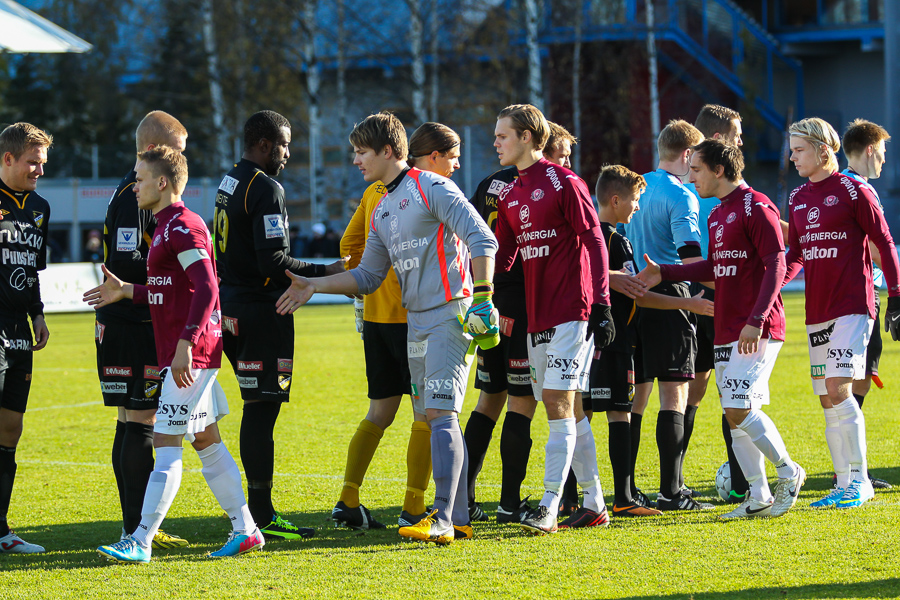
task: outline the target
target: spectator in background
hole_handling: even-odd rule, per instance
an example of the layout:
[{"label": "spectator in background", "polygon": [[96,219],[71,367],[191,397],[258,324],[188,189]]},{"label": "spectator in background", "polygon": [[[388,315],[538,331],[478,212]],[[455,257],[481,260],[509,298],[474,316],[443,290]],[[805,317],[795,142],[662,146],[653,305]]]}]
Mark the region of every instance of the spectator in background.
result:
[{"label": "spectator in background", "polygon": [[94,229],[90,230],[83,250],[82,257],[82,262],[89,262],[98,263],[103,262],[103,245],[101,236],[99,230]]}]

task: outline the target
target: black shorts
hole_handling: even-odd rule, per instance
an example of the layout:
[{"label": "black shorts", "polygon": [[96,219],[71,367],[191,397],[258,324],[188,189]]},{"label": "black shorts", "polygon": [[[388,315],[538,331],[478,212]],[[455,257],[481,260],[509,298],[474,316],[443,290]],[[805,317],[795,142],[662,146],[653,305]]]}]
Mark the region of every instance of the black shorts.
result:
[{"label": "black shorts", "polygon": [[[715,333],[714,328],[714,318],[710,316],[700,315],[692,315],[696,321],[697,351],[694,364],[694,373],[701,373],[714,370],[714,357],[713,353]],[[707,300],[714,301],[715,291],[697,282],[690,284],[690,293],[692,297],[701,291],[705,292],[703,298]]]},{"label": "black shorts", "polygon": [[[654,379],[661,381],[686,381],[694,378],[694,366],[697,349],[696,323],[692,314],[684,310],[665,310],[641,308],[637,325],[642,353],[642,378],[646,381]],[[662,282],[650,291],[670,296],[686,298],[690,297],[688,284],[682,282]]]},{"label": "black shorts", "polygon": [[406,323],[380,323],[363,321],[363,337],[369,400],[378,400],[411,393],[409,363],[407,353],[407,337],[408,327]]},{"label": "black shorts", "polygon": [[496,292],[493,299],[495,306],[500,314],[500,342],[497,346],[486,351],[478,347],[475,388],[490,394],[499,393],[504,391],[513,396],[532,396],[534,392],[531,383],[530,366],[527,349],[527,315],[523,291],[517,287],[512,290],[500,290]]},{"label": "black shorts", "polygon": [[631,412],[634,394],[635,376],[633,355],[624,352],[608,351],[594,351],[590,374],[590,393],[583,394],[584,409],[596,412],[616,411]]},{"label": "black shorts", "polygon": [[292,377],[294,342],[294,315],[280,315],[276,313],[273,301],[260,302],[239,302],[223,304],[223,347],[237,378],[243,400],[256,400],[288,402]]},{"label": "black shorts", "polygon": [[878,375],[878,369],[883,347],[881,332],[880,309],[880,303],[879,290],[875,289],[875,318],[872,331],[866,353],[866,375]]},{"label": "black shorts", "polygon": [[32,348],[33,340],[31,331],[27,319],[0,319],[0,408],[2,408],[21,413],[25,413],[32,377],[33,353]]},{"label": "black shorts", "polygon": [[152,323],[134,321],[97,313],[95,325],[95,341],[98,377],[105,406],[123,407],[128,410],[158,410],[161,384]]}]

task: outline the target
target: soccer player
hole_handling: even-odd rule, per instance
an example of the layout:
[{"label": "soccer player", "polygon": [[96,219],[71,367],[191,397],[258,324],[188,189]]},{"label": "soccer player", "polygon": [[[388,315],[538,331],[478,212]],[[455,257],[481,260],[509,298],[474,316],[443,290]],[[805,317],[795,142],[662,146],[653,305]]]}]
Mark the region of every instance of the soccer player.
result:
[{"label": "soccer player", "polygon": [[[123,520],[122,537],[134,531],[141,520],[141,510],[148,479],[153,469],[153,429],[159,404],[160,376],[156,360],[156,348],[148,305],[136,305],[127,299],[96,310],[95,340],[98,376],[105,406],[117,406],[118,416],[112,450],[112,463],[118,489]],[[104,263],[109,271],[122,280],[146,286],[147,275],[146,259],[155,225],[150,211],[138,209],[134,188],[138,159],[130,173],[119,183],[108,205],[103,231]],[[188,132],[176,118],[162,111],[152,111],[143,118],[135,132],[137,153],[164,145],[183,153]],[[170,548],[186,546],[188,541],[158,530],[153,539],[153,548]]]},{"label": "soccer player", "polygon": [[838,173],[835,154],[840,148],[839,136],[829,124],[820,118],[807,118],[789,127],[791,159],[800,176],[810,180],[792,192],[790,197],[789,244],[785,282],[790,281],[802,267],[805,274],[806,318],[813,390],[819,396],[826,420],[825,434],[837,477],[837,487],[823,498],[812,503],[813,507],[853,508],[861,505],[875,495],[867,474],[865,420],[858,404],[852,397],[852,380],[865,378],[865,354],[875,315],[872,263],[867,241],[871,240],[879,251],[889,295],[884,325],[895,341],[900,337],[900,290],[897,253],[877,199],[869,189],[856,180]]},{"label": "soccer player", "polygon": [[[370,405],[368,413],[359,426],[350,443],[341,498],[332,511],[332,518],[337,523],[356,529],[383,528],[359,501],[359,489],[386,428],[392,424],[400,405],[403,394],[410,394],[410,376],[406,345],[407,335],[407,313],[401,304],[401,292],[396,273],[391,269],[382,285],[372,293],[365,296],[361,333],[363,338]],[[407,451],[407,483],[403,506],[398,522],[401,527],[415,525],[427,516],[424,496],[431,474],[431,434],[424,414],[413,411],[414,418]],[[448,178],[459,168],[460,138],[451,128],[439,123],[424,123],[409,138],[409,166],[436,173]],[[348,269],[357,267],[363,253],[373,211],[387,192],[385,185],[379,180],[370,185],[346,229],[341,242],[341,256],[349,256]]]},{"label": "soccer player", "polygon": [[[841,172],[868,187],[881,206],[877,191],[868,182],[879,177],[885,161],[885,142],[891,138],[884,128],[874,123],[861,119],[856,119],[847,127],[842,140],[843,149],[848,161],[848,168]],[[865,398],[874,379],[880,388],[882,386],[878,377],[878,368],[883,347],[880,329],[880,297],[877,290],[883,285],[884,277],[880,267],[880,257],[877,249],[870,240],[868,245],[873,261],[873,274],[875,310],[873,329],[866,351],[866,371],[864,379],[853,381],[852,392],[861,409]],[[875,489],[889,489],[892,485],[885,480],[872,477],[870,472],[868,476]]]},{"label": "soccer player", "polygon": [[[662,280],[715,281],[718,300],[715,313],[715,371],[723,409],[730,425],[734,451],[749,484],[749,496],[731,512],[719,516],[723,520],[781,516],[793,507],[806,477],[804,469],[791,460],[777,428],[760,407],[769,403],[768,380],[785,336],[784,310],[779,291],[784,275],[784,247],[778,211],[770,199],[742,183],[743,157],[738,146],[714,139],[704,141],[695,147],[691,160],[691,181],[701,197],[716,197],[722,201],[708,216],[709,246],[706,260],[683,265],[657,265],[650,258],[641,274],[651,286]],[[779,478],[773,499],[766,477],[764,457],[774,464]]]},{"label": "soccer player", "polygon": [[[527,347],[527,321],[524,281],[521,263],[517,261],[508,272],[495,272],[493,301],[499,312],[500,342],[495,348],[486,349],[478,348],[475,386],[479,391],[478,401],[466,424],[465,440],[469,455],[468,479],[469,509],[471,520],[487,520],[480,505],[475,500],[475,485],[488,449],[493,431],[505,404],[507,409],[500,437],[500,454],[502,466],[501,489],[496,515],[497,523],[520,523],[530,508],[527,499],[521,499],[521,487],[526,475],[532,441],[530,427],[537,405],[532,389]],[[496,230],[499,193],[519,176],[516,167],[510,166],[495,172],[480,183],[471,201],[492,230]]]},{"label": "soccer player", "polygon": [[247,480],[248,503],[253,517],[265,536],[292,540],[314,536],[314,529],[298,527],[281,516],[274,508],[272,501],[274,466],[274,429],[282,404],[289,401],[293,369],[294,337],[293,317],[276,314],[272,304],[290,284],[284,270],[307,275],[321,275],[343,271],[340,260],[328,266],[305,263],[289,256],[289,229],[283,189],[275,178],[285,166],[290,156],[291,129],[288,120],[276,112],[265,110],[253,114],[244,125],[244,150],[242,158],[222,180],[217,191],[214,224],[216,259],[219,273],[223,316],[224,350],[234,369],[244,402],[240,439],[240,454]]},{"label": "soccer player", "polygon": [[[584,413],[606,412],[609,429],[609,454],[614,476],[615,500],[612,511],[614,516],[650,516],[663,514],[634,501],[632,493],[633,470],[630,418],[634,389],[634,355],[636,332],[636,306],[662,309],[682,309],[702,314],[713,315],[713,302],[703,299],[704,291],[698,292],[697,296],[686,299],[649,292],[635,299],[612,289],[611,294],[612,312],[616,333],[614,341],[602,351],[595,351],[590,373],[590,391],[584,395]],[[600,209],[598,215],[604,237],[608,246],[610,270],[636,275],[633,252],[628,239],[616,231],[617,223],[627,224],[639,208],[639,198],[646,186],[645,178],[623,166],[613,165],[602,169],[596,185],[596,196]]]},{"label": "soccer player", "polygon": [[[713,507],[694,500],[682,490],[682,455],[689,380],[694,379],[694,363],[697,347],[693,318],[687,311],[662,311],[654,309],[643,309],[638,322],[638,346],[635,357],[636,385],[631,425],[634,460],[639,446],[641,421],[655,378],[659,383],[660,408],[656,433],[660,465],[660,490],[656,506],[661,510],[697,510]],[[681,178],[688,174],[691,148],[704,138],[694,126],[682,120],[673,120],[661,131],[657,142],[660,159],[657,170],[644,175],[648,186],[642,197],[642,208],[624,229],[637,257],[648,255],[654,262],[669,264],[696,262],[702,260],[698,223],[699,211],[697,199],[683,184]],[[684,298],[691,297],[687,282],[661,282],[653,292]],[[636,500],[646,503],[645,497],[636,488],[632,490]]]},{"label": "soccer player", "polygon": [[[713,348],[714,344],[714,325],[712,317],[698,316],[696,329],[698,346],[695,361],[695,378],[688,383],[688,396],[684,419],[684,447],[681,458],[682,464],[692,435],[697,410],[706,393],[711,372],[714,366]],[[719,139],[739,147],[743,145],[741,116],[737,111],[720,105],[708,104],[702,107],[695,121],[694,125],[706,139]],[[732,487],[728,499],[728,503],[741,503],[749,488],[732,449],[730,433],[731,429],[723,411],[722,418],[722,428],[730,467]],[[708,239],[707,219],[711,211],[720,202],[715,196],[705,198],[698,195],[699,211],[699,228],[701,235],[700,247],[703,258],[707,259]],[[690,293],[695,294],[703,290],[707,299],[714,300],[715,296],[714,290],[700,282],[692,282]],[[694,185],[687,185],[690,190],[696,192]]]},{"label": "soccer player", "polygon": [[173,502],[181,483],[183,444],[185,438],[192,444],[202,463],[202,473],[211,491],[231,521],[232,531],[223,547],[208,556],[214,558],[229,557],[261,549],[265,542],[249,511],[242,489],[240,471],[221,439],[217,422],[228,413],[227,400],[215,377],[221,364],[222,336],[216,272],[210,235],[204,220],[184,206],[181,196],[188,178],[187,161],[181,153],[166,145],[138,153],[134,190],[139,208],[153,212],[157,225],[147,260],[147,285],[124,283],[103,265],[106,282],[84,294],[85,301],[98,308],[125,299],[150,306],[162,383],[157,420],[154,426],[155,465],[145,492],[141,521],[135,531],[116,543],[99,547],[98,554],[110,561],[124,563],[146,563],[150,561],[152,540]]},{"label": "soccer player", "polygon": [[550,162],[571,170],[571,156],[572,146],[577,145],[577,140],[568,130],[554,122],[548,121],[550,132],[548,140],[542,151],[544,157]]},{"label": "soccer player", "polygon": [[[415,412],[425,414],[431,428],[431,452],[435,486],[434,509],[416,525],[399,528],[400,536],[443,544],[451,543],[457,537],[472,538],[466,491],[467,453],[458,418],[468,381],[470,340],[464,335],[464,326],[481,345],[497,344],[498,329],[488,325],[498,317],[491,301],[494,260],[497,244],[491,231],[457,187],[446,177],[406,166],[407,142],[403,124],[390,112],[371,115],[355,126],[349,137],[355,153],[355,163],[366,181],[385,181],[387,192],[372,214],[364,256],[356,268],[328,277],[309,279],[291,274],[292,286],[277,300],[278,313],[291,314],[315,293],[368,294],[379,288],[392,265],[397,275],[408,320],[407,350]],[[483,326],[473,330],[473,321]]]},{"label": "soccer player", "polygon": [[[44,349],[50,336],[44,319],[38,271],[46,269],[46,251],[50,214],[50,204],[35,191],[38,178],[43,175],[53,137],[31,124],[19,122],[5,128],[0,134],[0,206],[3,212],[0,221],[0,248],[6,257],[0,265],[0,340],[3,350],[0,354],[0,553],[41,553],[44,547],[24,541],[9,528],[7,518],[17,466],[15,459],[16,449],[23,430],[23,423],[32,377],[33,351]],[[28,318],[35,336],[29,330]]]},{"label": "soccer player", "polygon": [[576,422],[575,395],[586,387],[592,336],[596,348],[607,346],[615,335],[609,304],[607,257],[597,218],[586,184],[576,174],[543,158],[542,151],[549,135],[549,127],[543,114],[532,105],[512,105],[500,111],[495,129],[495,143],[502,166],[516,166],[520,177],[501,192],[497,223],[499,271],[508,271],[519,255],[523,262],[529,337],[528,352],[535,398],[540,396],[547,412],[550,432],[546,448],[544,494],[539,505],[528,513],[521,524],[524,529],[539,536],[557,531],[557,515],[565,480],[572,465],[584,495],[584,505],[560,525],[567,527],[607,526],[609,520],[599,480],[593,434],[586,416]]}]

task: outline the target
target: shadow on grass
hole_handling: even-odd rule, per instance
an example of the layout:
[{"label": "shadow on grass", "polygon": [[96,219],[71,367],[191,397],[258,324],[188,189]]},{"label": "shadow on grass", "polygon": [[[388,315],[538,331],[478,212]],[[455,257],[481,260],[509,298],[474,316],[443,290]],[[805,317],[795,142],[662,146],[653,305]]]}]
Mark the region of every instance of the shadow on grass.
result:
[{"label": "shadow on grass", "polygon": [[624,597],[619,600],[646,600],[650,598],[666,600],[729,600],[737,598],[767,599],[771,598],[784,599],[804,599],[839,598],[844,599],[890,597],[895,597],[897,591],[900,587],[900,578],[892,578],[866,582],[821,584],[816,584],[788,587],[750,588],[739,591],[716,592]]}]

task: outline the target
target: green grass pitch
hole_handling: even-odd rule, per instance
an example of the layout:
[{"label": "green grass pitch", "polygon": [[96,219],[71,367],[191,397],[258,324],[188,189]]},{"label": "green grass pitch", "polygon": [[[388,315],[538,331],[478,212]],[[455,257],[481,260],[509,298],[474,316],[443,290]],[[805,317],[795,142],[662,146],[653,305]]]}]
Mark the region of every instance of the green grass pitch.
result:
[{"label": "green grass pitch", "polygon": [[[363,533],[334,529],[328,516],[339,495],[348,443],[367,406],[362,347],[349,306],[310,306],[298,311],[293,394],[277,426],[275,506],[296,523],[318,528],[317,538],[303,542],[272,542],[263,551],[232,560],[210,561],[204,555],[223,543],[230,527],[203,481],[195,452],[186,448],[184,482],[163,527],[192,541],[186,550],[156,551],[149,566],[110,565],[96,556],[95,547],[119,539],[120,517],[109,457],[116,411],[102,407],[95,370],[92,315],[49,315],[50,344],[35,356],[34,383],[18,455],[19,469],[10,512],[11,526],[26,539],[47,547],[45,555],[0,555],[0,592],[7,598],[559,598],[688,598],[722,600],[733,598],[900,598],[900,528],[897,523],[900,486],[882,493],[859,510],[813,511],[807,505],[825,494],[831,483],[831,466],[823,435],[824,420],[810,385],[801,295],[786,296],[789,332],[771,380],[772,404],[766,409],[780,430],[792,455],[810,474],[796,508],[782,519],[729,523],[715,521],[726,507],[698,514],[679,514],[641,520],[614,520],[608,529],[565,532],[542,538],[528,536],[517,527],[477,523],[473,540],[443,548],[400,541],[395,526],[405,487],[405,451],[412,414],[408,402],[384,437],[360,494],[363,501],[388,530]],[[872,473],[900,485],[900,395],[900,345],[886,341],[881,370],[886,389],[873,389],[865,403]],[[713,476],[725,457],[716,392],[713,384],[700,411],[685,467],[687,483],[710,497],[715,496]],[[651,493],[658,481],[653,398],[645,420],[637,483]],[[230,367],[224,366],[219,378],[231,401],[232,415],[222,421],[223,438],[238,462],[239,392]],[[478,496],[492,516],[499,494],[498,426],[479,484]],[[534,444],[525,492],[540,496],[547,426],[540,408],[533,428]],[[611,503],[612,480],[607,455],[607,429],[603,417],[594,420],[602,482]],[[470,389],[461,419],[464,423],[475,404],[476,393]]]}]

